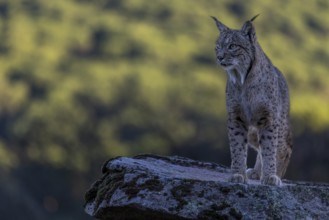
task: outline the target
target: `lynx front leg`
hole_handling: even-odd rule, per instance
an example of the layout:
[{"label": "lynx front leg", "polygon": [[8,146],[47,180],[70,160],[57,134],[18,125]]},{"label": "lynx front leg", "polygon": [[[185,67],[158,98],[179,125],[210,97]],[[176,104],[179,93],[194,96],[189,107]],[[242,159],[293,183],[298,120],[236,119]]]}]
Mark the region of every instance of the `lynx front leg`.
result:
[{"label": "lynx front leg", "polygon": [[229,121],[228,126],[228,132],[230,148],[231,158],[231,165],[232,175],[230,179],[231,182],[240,183],[245,183],[247,182],[246,173],[247,151],[247,146],[246,131],[241,124],[232,122],[233,121]]},{"label": "lynx front leg", "polygon": [[263,163],[263,167],[262,171],[261,182],[264,184],[278,186],[282,185],[281,184],[281,180],[276,174],[276,168],[277,170],[276,163],[276,158],[278,141],[277,138],[277,131],[273,125],[273,128],[269,128],[264,130],[262,133],[260,143],[262,149],[261,152]]}]

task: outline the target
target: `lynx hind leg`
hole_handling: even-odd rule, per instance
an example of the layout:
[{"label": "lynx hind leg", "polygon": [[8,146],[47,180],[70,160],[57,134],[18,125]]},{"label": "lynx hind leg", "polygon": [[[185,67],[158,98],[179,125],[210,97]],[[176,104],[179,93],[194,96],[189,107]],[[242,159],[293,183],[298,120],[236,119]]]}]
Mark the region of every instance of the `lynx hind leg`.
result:
[{"label": "lynx hind leg", "polygon": [[285,175],[290,159],[292,151],[291,149],[285,149],[287,150],[283,152],[279,152],[281,153],[277,155],[277,175],[281,178]]},{"label": "lynx hind leg", "polygon": [[292,141],[291,134],[289,131],[289,135],[288,133],[286,140],[279,140],[277,154],[277,175],[282,178],[284,175],[287,169],[288,165],[289,164],[292,151]]},{"label": "lynx hind leg", "polygon": [[247,175],[248,179],[259,180],[260,180],[261,176],[262,168],[262,161],[261,154],[258,150],[256,161],[254,168],[251,168],[247,169]]}]

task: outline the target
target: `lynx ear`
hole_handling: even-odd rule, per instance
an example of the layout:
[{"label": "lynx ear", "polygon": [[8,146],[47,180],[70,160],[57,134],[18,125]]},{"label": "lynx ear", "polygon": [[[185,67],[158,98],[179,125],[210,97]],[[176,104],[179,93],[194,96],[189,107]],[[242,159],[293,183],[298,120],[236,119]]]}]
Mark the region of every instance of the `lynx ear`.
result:
[{"label": "lynx ear", "polygon": [[215,22],[217,27],[220,32],[221,32],[225,31],[229,28],[226,26],[217,19],[216,17],[212,16],[211,17]]},{"label": "lynx ear", "polygon": [[254,21],[259,15],[259,14],[255,16],[249,20],[245,22],[241,30],[242,30],[242,31],[245,35],[249,36],[252,41],[255,41],[256,40],[256,36],[255,29],[252,23],[252,21]]}]

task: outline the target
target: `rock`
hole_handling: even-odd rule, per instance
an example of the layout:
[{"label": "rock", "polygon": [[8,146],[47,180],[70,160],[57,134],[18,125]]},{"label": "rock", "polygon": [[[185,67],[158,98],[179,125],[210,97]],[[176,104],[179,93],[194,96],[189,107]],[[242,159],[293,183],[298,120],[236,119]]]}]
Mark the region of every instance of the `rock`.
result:
[{"label": "rock", "polygon": [[176,156],[170,157],[163,157],[152,155],[141,155],[132,158],[120,157],[107,161],[102,168],[103,177],[94,183],[85,195],[85,211],[90,215],[101,220],[134,219],[170,219],[174,220],[183,219],[329,219],[329,184],[284,181],[281,187],[262,185],[257,181],[249,181],[249,184],[235,184],[227,181],[231,170],[215,163],[202,162]]}]

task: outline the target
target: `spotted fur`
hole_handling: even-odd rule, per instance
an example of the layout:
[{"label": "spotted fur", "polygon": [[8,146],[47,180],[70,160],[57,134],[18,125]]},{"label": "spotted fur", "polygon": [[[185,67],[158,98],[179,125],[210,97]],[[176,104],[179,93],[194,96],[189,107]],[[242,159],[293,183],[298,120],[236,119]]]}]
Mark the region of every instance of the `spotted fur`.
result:
[{"label": "spotted fur", "polygon": [[[215,47],[217,62],[221,67],[225,69],[228,75],[228,79],[226,89],[226,102],[228,117],[228,133],[231,155],[231,168],[233,173],[230,179],[232,182],[243,183],[247,182],[247,178],[254,179],[260,179],[263,184],[276,185],[281,185],[281,178],[284,175],[289,162],[292,150],[291,130],[289,120],[289,96],[288,87],[285,79],[281,73],[271,62],[262,49],[257,40],[254,25],[253,27],[252,20],[246,21],[241,29],[235,30],[229,28],[213,17],[220,32],[220,34]],[[248,146],[252,147],[258,152],[256,162],[254,168],[246,170],[247,154]]]}]

